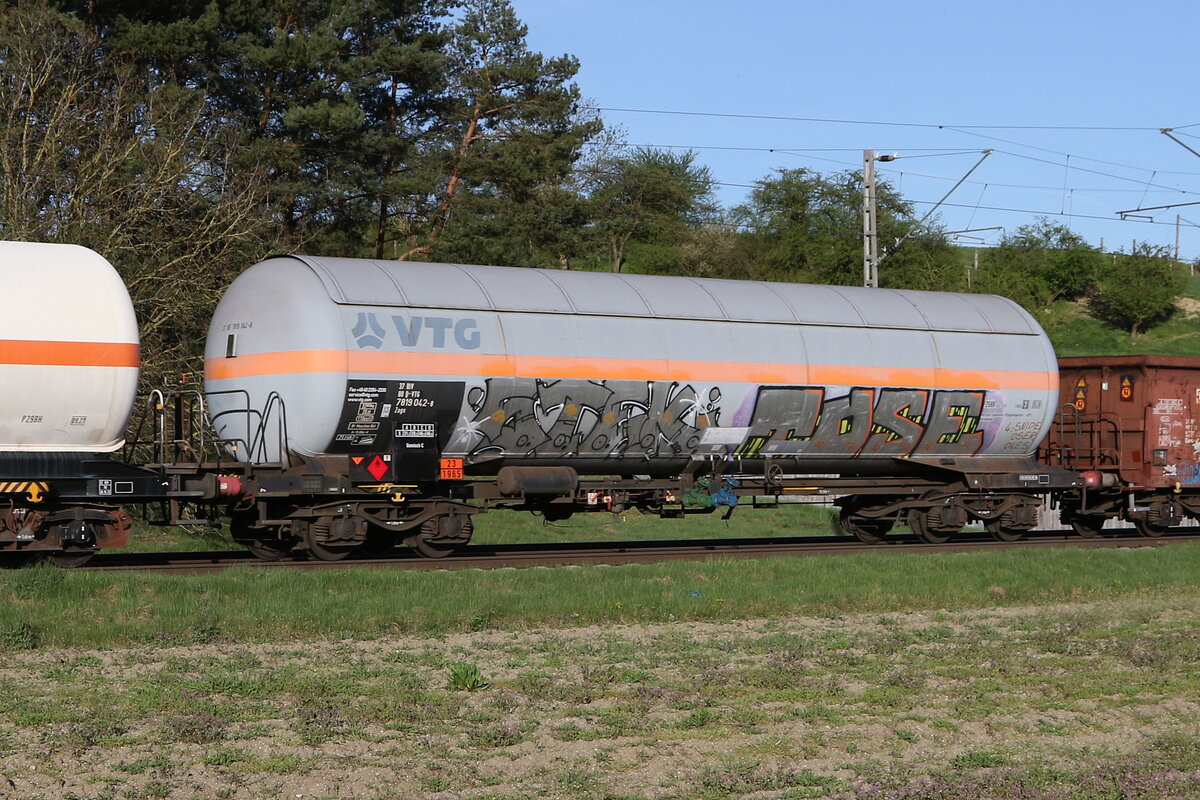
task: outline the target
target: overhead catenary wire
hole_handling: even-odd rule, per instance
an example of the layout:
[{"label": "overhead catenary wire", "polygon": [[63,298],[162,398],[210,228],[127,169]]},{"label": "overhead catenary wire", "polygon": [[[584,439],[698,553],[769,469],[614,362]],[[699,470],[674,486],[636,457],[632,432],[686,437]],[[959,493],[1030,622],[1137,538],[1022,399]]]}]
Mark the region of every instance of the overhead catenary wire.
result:
[{"label": "overhead catenary wire", "polygon": [[[1056,150],[980,132],[987,130],[1039,130],[1147,132],[1162,130],[1161,126],[1055,125],[956,125],[780,115],[747,114],[599,107],[600,111],[748,119],[764,119],[835,124],[874,125],[894,125],[898,127],[942,130],[999,141],[1019,148],[1063,157],[1053,160],[1008,150],[996,151],[1016,158],[1063,168],[1063,181],[1057,188],[1061,198],[1058,211],[1008,206],[981,206],[982,194],[972,208],[972,221],[977,211],[986,211],[1111,222],[1131,222],[1135,224],[1169,225],[1153,219],[1141,220],[1122,220],[1115,215],[1075,213],[1076,194],[1092,190],[1070,186],[1070,174],[1081,173],[1134,184],[1145,197],[1150,191],[1195,197],[1196,191],[1155,182],[1159,175],[1195,175],[1200,173],[1148,168]],[[838,152],[838,148],[775,148],[763,150],[832,163],[852,170],[858,165],[814,155],[820,152]],[[1082,166],[1081,161],[1145,173],[1150,177],[1123,175]],[[906,198],[915,205],[937,205],[931,202]],[[746,183],[716,183],[744,189]],[[1136,191],[1102,188],[1094,192]],[[1198,127],[1200,123],[1192,123],[1172,129]],[[942,176],[924,176],[937,180],[951,180]],[[942,203],[947,208],[963,207],[958,204]],[[937,148],[919,148],[923,152],[934,152]],[[906,172],[891,170],[902,178]],[[857,148],[846,148],[845,152],[857,152]]]},{"label": "overhead catenary wire", "polygon": [[[1083,172],[1129,182],[1139,187],[1122,190],[1115,188],[1069,186],[1067,190],[1074,192],[1116,193],[1121,192],[1145,192],[1148,186],[1156,188],[1156,191],[1191,196],[1200,196],[1200,192],[1195,192],[1176,187],[1154,184],[1121,175],[1115,175],[1073,166],[1073,172]],[[775,151],[816,161],[821,161],[849,169],[858,169],[858,164],[821,157],[806,155],[810,150],[788,150]],[[943,175],[913,172],[913,170],[898,170],[881,167],[879,172],[900,175],[910,175],[932,180],[952,181],[956,179]],[[995,181],[988,181],[989,186],[1060,192],[1064,191],[1064,186],[1042,186],[1022,184],[1005,184]],[[1036,162],[1061,166],[1056,162],[1048,161],[1003,150],[996,150],[997,154],[1029,159]],[[639,145],[643,146],[673,146],[684,150],[685,145]],[[739,184],[726,184],[733,187],[748,187],[753,185]],[[979,181],[967,180],[968,184],[978,184]],[[977,150],[963,150],[962,154],[969,152],[980,152]]]},{"label": "overhead catenary wire", "polygon": [[[1071,153],[1002,137],[992,136],[974,131],[955,128],[945,128],[952,131],[994,142],[998,142],[1036,151],[1062,156],[1070,156],[1078,160],[1086,161],[1145,172],[1152,172],[1151,168],[1143,167],[1104,159],[1092,158],[1075,153]],[[1191,175],[1200,175],[1200,172],[1188,171],[1171,171],[1158,169],[1160,170],[1153,170],[1164,174]]]},{"label": "overhead catenary wire", "polygon": [[[991,180],[981,183],[985,191],[991,188],[1042,190],[1056,190],[1062,194],[1057,212],[1038,208],[1036,203],[1012,203],[993,207],[976,204],[969,206],[973,222],[977,212],[988,211],[1119,223],[1174,225],[1171,221],[1121,219],[1115,214],[1073,213],[1081,196],[1140,191],[1140,205],[1153,195],[1155,200],[1167,194],[1183,198],[1200,196],[1200,192],[1161,182],[1166,175],[1200,176],[1198,172],[1149,168],[1067,152],[992,134],[986,131],[1020,130],[1039,131],[1164,132],[1162,126],[1110,125],[973,124],[955,124],[736,113],[655,109],[639,109],[593,106],[597,111],[703,117],[780,120],[832,124],[877,125],[956,133],[1008,144],[1017,149],[996,149],[996,154],[1057,167],[1063,169],[1063,182],[1057,187]],[[857,164],[821,157],[819,153],[861,152],[860,148],[714,145],[673,145],[644,145],[646,146],[690,150],[775,153],[834,164],[853,170]],[[903,147],[905,160],[939,158],[979,151],[941,147]],[[1071,186],[1069,176],[1081,174],[1126,183],[1137,188]],[[891,168],[880,172],[903,180],[905,175],[949,182],[953,177]],[[761,179],[751,182],[723,180],[713,182],[716,187],[738,189],[752,189],[762,184]],[[1083,161],[1144,173],[1138,176],[1124,175],[1111,171],[1083,166]],[[1189,130],[1200,126],[1199,122],[1173,126],[1168,129],[1190,139],[1200,139]],[[310,143],[303,144],[303,149],[315,153],[347,150],[341,147]],[[931,200],[905,198],[907,202],[922,206],[933,205]],[[1039,152],[1062,158],[1042,158],[1020,150]],[[944,203],[945,208],[963,208],[960,204]]]},{"label": "overhead catenary wire", "polygon": [[[1159,170],[1146,169],[1062,153],[1065,157],[1111,164],[1150,173],[1152,178],[1148,180],[1072,165],[1070,170],[1135,184],[1139,188],[1126,190],[1103,188],[1070,187],[1062,184],[1055,186],[1040,186],[989,182],[991,186],[1011,188],[1046,189],[1062,192],[1067,190],[1093,192],[1147,191],[1150,187],[1159,191],[1191,195],[1200,193],[1185,189],[1153,182],[1153,176],[1159,174]],[[809,154],[814,153],[833,152],[860,153],[862,148],[808,148],[774,147],[766,148],[668,144],[632,144],[628,147],[688,150],[725,150],[776,153],[808,158],[838,165],[848,169],[860,168],[857,163],[826,158]],[[923,155],[898,157],[905,159],[921,158],[926,152],[938,155],[957,155],[980,152],[976,150],[947,150],[939,148],[921,148],[916,150]],[[1054,161],[1005,150],[995,150],[996,153],[1054,166],[1064,166],[1061,162]],[[916,176],[938,180],[956,180],[948,177],[907,171]],[[890,172],[899,174],[899,170],[880,168],[880,172]],[[902,148],[907,153],[915,148]],[[732,186],[740,186],[744,184],[728,184]]]},{"label": "overhead catenary wire", "polygon": [[940,129],[941,128],[1035,130],[1116,131],[1159,131],[1163,126],[1042,125],[980,124],[919,123],[883,120],[866,120],[778,115],[656,109],[642,109],[602,106],[596,106],[597,110],[606,112],[673,115],[684,116],[804,122]]}]

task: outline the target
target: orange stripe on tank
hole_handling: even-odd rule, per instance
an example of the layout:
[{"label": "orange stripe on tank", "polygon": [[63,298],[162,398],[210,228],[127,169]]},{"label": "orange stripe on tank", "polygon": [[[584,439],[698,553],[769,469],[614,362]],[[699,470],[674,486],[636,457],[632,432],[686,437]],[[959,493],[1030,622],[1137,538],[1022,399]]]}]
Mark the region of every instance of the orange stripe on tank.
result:
[{"label": "orange stripe on tank", "polygon": [[16,365],[60,366],[140,367],[140,352],[138,343],[88,342],[33,340],[10,340],[0,339],[0,363]]},{"label": "orange stripe on tank", "polygon": [[210,380],[324,372],[394,376],[451,376],[569,378],[595,380],[677,380],[807,385],[819,385],[1051,390],[1057,387],[1057,373],[1044,371],[961,369],[914,367],[762,363],[556,356],[325,350],[305,350],[244,355],[233,358],[207,358],[204,374]]},{"label": "orange stripe on tank", "polygon": [[230,359],[205,359],[205,379],[216,379],[299,373],[346,372],[349,368],[348,361],[349,351],[339,350],[301,350],[241,355]]}]

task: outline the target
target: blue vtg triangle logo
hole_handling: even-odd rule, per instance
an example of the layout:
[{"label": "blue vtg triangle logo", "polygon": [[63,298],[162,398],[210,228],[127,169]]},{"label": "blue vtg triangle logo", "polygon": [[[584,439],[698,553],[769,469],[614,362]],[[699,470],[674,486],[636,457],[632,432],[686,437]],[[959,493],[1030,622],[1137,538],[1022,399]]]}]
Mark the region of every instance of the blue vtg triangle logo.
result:
[{"label": "blue vtg triangle logo", "polygon": [[379,323],[374,312],[359,312],[354,326],[351,330],[359,349],[378,349],[382,346],[386,331]]}]

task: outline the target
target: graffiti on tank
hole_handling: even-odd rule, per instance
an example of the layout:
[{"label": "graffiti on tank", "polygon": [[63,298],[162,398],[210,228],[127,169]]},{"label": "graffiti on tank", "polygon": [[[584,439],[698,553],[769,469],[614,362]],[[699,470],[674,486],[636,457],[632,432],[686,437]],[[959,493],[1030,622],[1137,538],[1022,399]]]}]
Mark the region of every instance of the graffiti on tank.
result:
[{"label": "graffiti on tank", "polygon": [[845,395],[826,398],[824,387],[800,387],[773,386],[760,388],[748,436],[732,455],[741,458],[800,455],[844,457],[848,456],[973,455],[981,449],[984,437],[978,426],[984,405],[985,391],[941,390],[854,387]]},{"label": "graffiti on tank", "polygon": [[900,456],[910,454],[924,434],[924,414],[931,392],[927,390],[909,389],[883,389],[875,406],[872,431],[862,451],[865,455]]},{"label": "graffiti on tank", "polygon": [[925,433],[915,454],[922,455],[974,455],[983,447],[984,436],[979,426],[985,395],[983,391],[935,391]]},{"label": "graffiti on tank", "polygon": [[714,386],[703,392],[680,382],[662,381],[545,380],[533,378],[491,378],[468,392],[467,401],[472,417],[461,421],[447,450],[464,453],[475,460],[516,454],[524,456],[659,457],[670,457],[694,451],[705,428],[718,425],[720,390]]}]

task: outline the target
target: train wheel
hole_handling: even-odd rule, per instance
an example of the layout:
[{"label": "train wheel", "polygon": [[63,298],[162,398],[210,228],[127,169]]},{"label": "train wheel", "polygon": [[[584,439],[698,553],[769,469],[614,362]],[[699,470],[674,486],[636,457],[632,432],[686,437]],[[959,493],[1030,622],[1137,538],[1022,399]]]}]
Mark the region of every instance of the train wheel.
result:
[{"label": "train wheel", "polygon": [[293,522],[293,528],[303,528],[299,532],[303,547],[313,558],[323,561],[339,561],[348,557],[361,543],[352,541],[343,542],[339,541],[334,542],[324,541],[319,537],[320,532],[328,532],[331,522],[330,518],[320,518],[315,522],[308,524]]},{"label": "train wheel", "polygon": [[74,568],[82,566],[90,561],[95,554],[95,551],[87,551],[65,550],[64,551],[51,553],[48,557],[51,563],[64,568]]},{"label": "train wheel", "polygon": [[894,520],[868,517],[861,514],[859,509],[843,507],[840,512],[839,523],[842,530],[865,543],[874,544],[882,542],[894,524]]},{"label": "train wheel", "polygon": [[1150,503],[1146,510],[1131,514],[1129,518],[1140,535],[1150,538],[1159,538],[1168,532],[1172,526],[1178,525],[1182,520],[1174,502],[1160,500]]},{"label": "train wheel", "polygon": [[1169,530],[1170,526],[1157,523],[1147,519],[1146,513],[1140,513],[1132,516],[1131,520],[1138,533],[1147,538],[1159,538],[1166,534]]},{"label": "train wheel", "polygon": [[56,526],[51,529],[51,537],[56,533],[62,549],[50,553],[49,558],[51,562],[61,567],[72,568],[81,566],[91,560],[95,554],[96,532],[93,526],[87,521],[80,519],[68,523],[61,527]]},{"label": "train wheel", "polygon": [[1068,523],[1076,534],[1084,538],[1096,538],[1102,535],[1102,528],[1108,518],[1103,515],[1082,515],[1070,518]]},{"label": "train wheel", "polygon": [[448,545],[420,536],[414,536],[405,540],[405,543],[412,548],[421,556],[427,558],[442,558],[448,556],[456,549],[456,545]]},{"label": "train wheel", "polygon": [[234,511],[231,515],[229,525],[230,535],[235,542],[247,548],[249,552],[259,559],[267,561],[277,561],[289,554],[296,545],[293,538],[281,538],[279,528],[267,527],[253,527],[258,518],[252,513],[241,511]]},{"label": "train wheel", "polygon": [[984,521],[984,528],[995,538],[1000,541],[1009,542],[1013,542],[1018,541],[1024,537],[1026,530],[1014,528],[1005,524],[1006,520],[1002,518],[998,519]]},{"label": "train wheel", "polygon": [[290,541],[284,541],[276,539],[260,539],[242,542],[249,552],[259,559],[266,561],[278,561],[285,557],[292,551],[294,543]]},{"label": "train wheel", "polygon": [[422,524],[419,533],[405,539],[405,544],[411,547],[420,555],[427,558],[444,558],[469,541],[473,531],[473,523],[468,515],[448,515],[430,519]]},{"label": "train wheel", "polygon": [[340,545],[336,546],[323,545],[318,543],[311,543],[306,546],[307,553],[318,560],[332,562],[343,560],[350,555],[354,548]]},{"label": "train wheel", "polygon": [[948,542],[953,532],[938,530],[934,527],[940,520],[940,516],[936,519],[930,519],[935,516],[929,510],[917,509],[910,509],[907,515],[907,521],[914,534],[924,542],[932,544],[940,544]]}]

